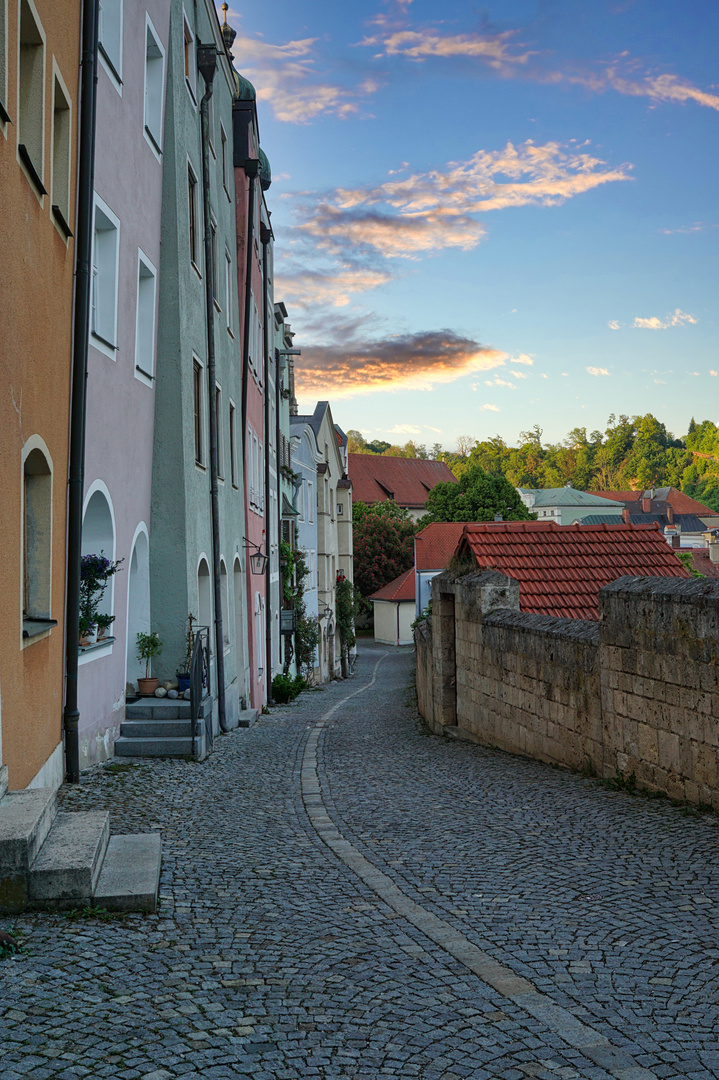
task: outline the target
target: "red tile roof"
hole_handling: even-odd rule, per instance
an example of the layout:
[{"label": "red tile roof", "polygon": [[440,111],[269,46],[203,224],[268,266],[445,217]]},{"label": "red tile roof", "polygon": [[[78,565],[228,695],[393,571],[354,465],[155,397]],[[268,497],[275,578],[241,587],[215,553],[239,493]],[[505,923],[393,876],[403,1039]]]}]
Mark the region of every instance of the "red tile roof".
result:
[{"label": "red tile roof", "polygon": [[378,590],[369,597],[370,600],[390,601],[395,602],[415,601],[415,573],[414,568],[411,568],[393,581]]},{"label": "red tile roof", "polygon": [[385,457],[380,455],[350,453],[348,471],[353,487],[354,499],[370,504],[393,498],[400,506],[411,509],[424,509],[429,491],[439,482],[456,482],[456,478],[444,462],[418,459]]},{"label": "red tile roof", "polygon": [[415,537],[415,569],[419,571],[436,570],[443,570],[455,551],[460,540],[466,524],[462,522],[458,523],[433,523],[418,532]]},{"label": "red tile roof", "polygon": [[699,549],[695,548],[686,549],[682,551],[689,551],[692,556],[692,564],[695,570],[704,576],[714,578],[719,578],[719,563],[712,563],[708,548]]},{"label": "red tile roof", "polygon": [[598,620],[598,591],[605,585],[624,575],[670,577],[690,577],[668,546],[656,524],[645,525],[615,524],[559,526],[553,522],[516,522],[512,523],[466,525],[458,549],[470,549],[481,568],[494,568],[520,582],[520,610],[565,618]]},{"label": "red tile roof", "polygon": [[[695,514],[699,516],[716,516],[717,512],[708,507],[675,488],[669,488],[657,489],[657,496],[660,490],[667,495],[662,501],[668,502],[672,507],[675,513],[686,514]],[[616,491],[591,491],[587,494],[598,496],[622,503],[639,503],[645,494],[645,490],[618,490]]]}]

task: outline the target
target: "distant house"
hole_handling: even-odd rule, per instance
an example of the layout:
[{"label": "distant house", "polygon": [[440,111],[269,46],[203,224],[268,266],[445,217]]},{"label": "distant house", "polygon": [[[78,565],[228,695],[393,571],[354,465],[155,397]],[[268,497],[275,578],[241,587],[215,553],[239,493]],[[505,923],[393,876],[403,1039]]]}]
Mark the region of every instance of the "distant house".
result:
[{"label": "distant house", "polygon": [[543,489],[517,488],[520,498],[529,511],[537,514],[538,520],[550,520],[562,526],[570,525],[580,517],[591,514],[604,514],[607,520],[621,520],[621,508],[608,498],[602,497],[595,493],[589,493],[573,488],[569,483],[561,488]]},{"label": "distant house", "polygon": [[418,459],[386,457],[380,455],[349,453],[348,458],[349,479],[352,483],[355,501],[371,504],[393,500],[401,507],[408,510],[413,520],[417,521],[424,515],[428,493],[439,483],[457,482],[456,478],[444,462]]},{"label": "distant house", "polygon": [[561,527],[549,522],[516,522],[465,525],[456,553],[473,555],[479,569],[495,569],[520,583],[520,610],[561,618],[598,620],[598,590],[625,575],[645,577],[686,577],[690,576],[665,542],[657,525],[605,524],[592,526],[572,525]]},{"label": "distant house", "polygon": [[431,588],[430,583],[433,577],[442,572],[453,555],[462,536],[466,522],[453,523],[432,523],[416,534],[414,547],[415,561],[416,611],[417,616],[426,608],[431,598]]},{"label": "distant house", "polygon": [[369,597],[373,603],[374,613],[374,637],[376,641],[396,646],[412,644],[413,638],[411,625],[415,617],[415,570],[410,569]]},{"label": "distant house", "polygon": [[[708,529],[719,526],[719,514],[715,511],[673,487],[664,487],[635,491],[612,491],[587,493],[613,501],[622,507],[622,517],[625,522],[635,524],[657,523],[669,543],[673,541],[674,546],[689,547],[703,547],[707,542],[704,535]],[[577,515],[577,520],[581,518],[584,524],[597,524],[596,520],[585,515]]]}]

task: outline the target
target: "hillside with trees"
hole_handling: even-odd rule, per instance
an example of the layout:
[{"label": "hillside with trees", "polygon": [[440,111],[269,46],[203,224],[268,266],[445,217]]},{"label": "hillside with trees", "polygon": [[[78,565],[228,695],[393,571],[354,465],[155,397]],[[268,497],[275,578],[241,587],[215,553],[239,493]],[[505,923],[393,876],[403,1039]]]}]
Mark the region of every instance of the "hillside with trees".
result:
[{"label": "hillside with trees", "polygon": [[511,447],[499,436],[480,441],[467,436],[459,437],[456,452],[446,451],[437,443],[430,449],[411,440],[401,447],[378,440],[367,442],[359,431],[349,431],[349,450],[355,453],[380,453],[387,456],[427,458],[444,460],[459,479],[469,467],[479,466],[492,477],[504,477],[512,487],[551,488],[569,483],[581,490],[627,490],[671,485],[719,511],[719,426],[708,419],[699,423],[692,419],[687,434],[676,439],[657,418],[649,413],[644,416],[610,415],[605,431],[596,430],[589,433],[582,427],[573,428],[559,444],[542,442],[543,431],[539,425],[521,433],[518,445]]}]

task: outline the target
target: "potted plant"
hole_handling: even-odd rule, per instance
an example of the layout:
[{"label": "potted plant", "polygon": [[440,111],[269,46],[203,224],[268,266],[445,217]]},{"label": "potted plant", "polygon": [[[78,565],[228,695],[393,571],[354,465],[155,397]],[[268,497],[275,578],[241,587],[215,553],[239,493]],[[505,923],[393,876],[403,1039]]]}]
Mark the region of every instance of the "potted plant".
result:
[{"label": "potted plant", "polygon": [[90,616],[85,614],[81,614],[79,620],[79,647],[86,647],[91,643],[90,640],[92,634],[95,629],[96,624]]},{"label": "potted plant", "polygon": [[110,626],[115,620],[115,616],[99,613],[96,616],[96,621],[98,629],[97,634],[97,642],[101,641],[106,638]]},{"label": "potted plant", "polygon": [[136,638],[137,654],[139,660],[145,661],[146,669],[146,678],[138,678],[138,691],[141,696],[153,696],[160,681],[156,678],[150,677],[151,660],[162,652],[162,644],[156,631],[149,633],[138,633]]},{"label": "potted plant", "polygon": [[185,653],[176,672],[178,683],[178,692],[182,693],[189,689],[190,683],[190,670],[195,637],[196,632],[194,628],[196,618],[190,614],[187,621],[188,623],[185,640],[186,646]]}]

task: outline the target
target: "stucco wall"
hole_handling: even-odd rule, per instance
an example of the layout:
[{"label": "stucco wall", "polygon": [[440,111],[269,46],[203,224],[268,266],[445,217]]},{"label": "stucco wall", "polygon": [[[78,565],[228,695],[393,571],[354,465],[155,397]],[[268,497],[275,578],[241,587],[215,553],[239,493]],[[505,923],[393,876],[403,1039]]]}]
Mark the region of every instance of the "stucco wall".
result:
[{"label": "stucco wall", "polygon": [[[72,326],[74,240],[64,238],[52,217],[52,167],[53,63],[57,67],[72,102],[70,229],[75,232],[75,204],[79,45],[81,4],[76,0],[59,5],[51,0],[34,0],[46,41],[44,92],[44,185],[49,193],[41,197],[19,162],[17,147],[19,139],[17,78],[18,2],[7,4],[7,107],[13,122],[0,127],[0,188],[3,214],[0,232],[0,360],[0,480],[3,495],[2,556],[0,570],[0,761],[9,767],[9,787],[16,789],[28,785],[55,753],[62,736],[66,505]],[[59,624],[39,637],[23,640],[23,449],[39,438],[52,465],[52,565],[50,614]],[[62,767],[45,771],[56,784],[62,775]]]},{"label": "stucco wall", "polygon": [[393,645],[410,645],[413,640],[411,624],[415,617],[415,606],[413,601],[399,603],[384,601],[373,601],[374,615],[374,637],[376,641]]},{"label": "stucco wall", "polygon": [[434,579],[432,627],[416,631],[418,699],[421,713],[435,732],[452,725],[458,736],[575,769],[589,768],[601,776],[634,778],[639,786],[693,802],[719,806],[719,736],[715,717],[719,709],[719,582],[694,579],[622,578],[600,592],[600,623],[558,619],[519,612],[516,584],[494,571],[457,581],[444,574]]}]

